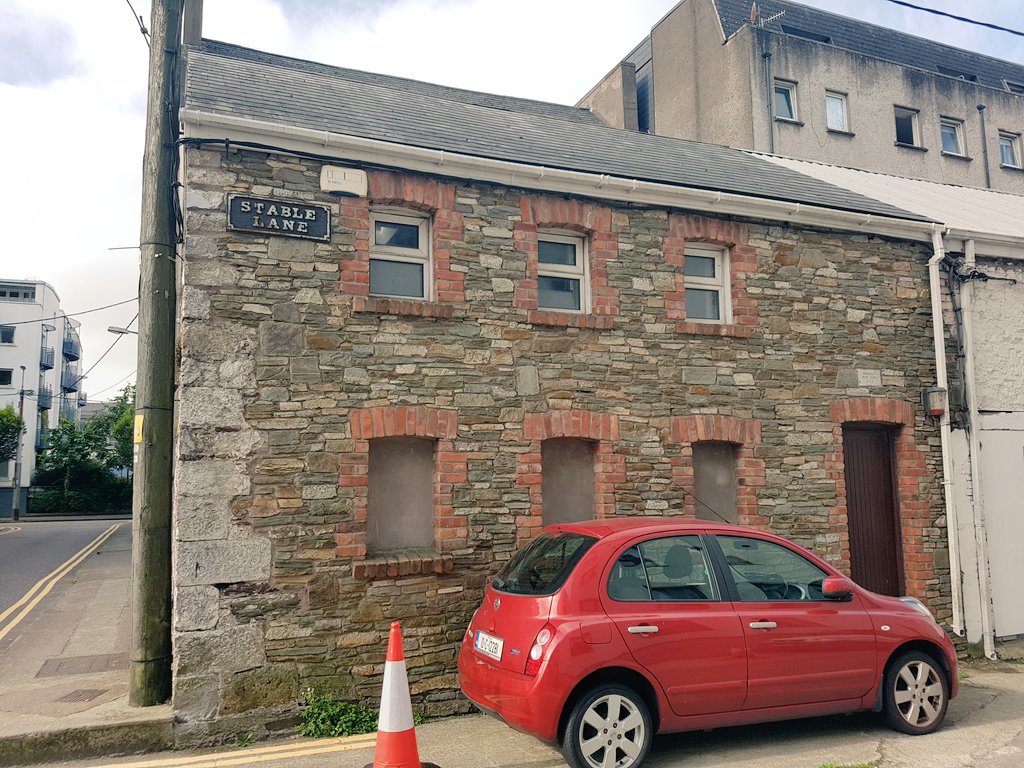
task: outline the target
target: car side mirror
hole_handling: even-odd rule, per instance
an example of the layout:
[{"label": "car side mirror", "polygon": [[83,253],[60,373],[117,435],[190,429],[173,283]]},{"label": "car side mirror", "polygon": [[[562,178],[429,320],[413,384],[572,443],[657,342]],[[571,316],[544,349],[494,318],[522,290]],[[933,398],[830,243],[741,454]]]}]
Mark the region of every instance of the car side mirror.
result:
[{"label": "car side mirror", "polygon": [[853,584],[848,578],[837,576],[829,576],[824,581],[822,587],[822,593],[824,598],[828,600],[847,601],[851,599],[853,594]]}]

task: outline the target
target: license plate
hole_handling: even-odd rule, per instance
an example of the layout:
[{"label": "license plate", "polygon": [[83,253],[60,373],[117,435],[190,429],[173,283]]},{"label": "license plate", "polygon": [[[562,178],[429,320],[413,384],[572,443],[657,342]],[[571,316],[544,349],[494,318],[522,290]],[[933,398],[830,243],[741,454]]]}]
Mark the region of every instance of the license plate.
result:
[{"label": "license plate", "polygon": [[503,640],[478,630],[475,635],[474,642],[474,648],[481,653],[500,662],[503,648]]}]

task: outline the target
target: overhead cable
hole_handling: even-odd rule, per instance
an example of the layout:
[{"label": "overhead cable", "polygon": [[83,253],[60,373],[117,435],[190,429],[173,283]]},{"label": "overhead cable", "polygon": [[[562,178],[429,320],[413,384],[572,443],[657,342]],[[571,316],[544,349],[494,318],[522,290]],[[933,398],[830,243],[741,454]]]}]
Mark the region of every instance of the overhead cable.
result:
[{"label": "overhead cable", "polygon": [[1024,37],[1024,32],[994,24],[956,15],[936,9],[921,6],[913,4],[904,0],[888,0],[888,2],[901,6],[953,19],[958,21],[988,28],[1022,37]]}]

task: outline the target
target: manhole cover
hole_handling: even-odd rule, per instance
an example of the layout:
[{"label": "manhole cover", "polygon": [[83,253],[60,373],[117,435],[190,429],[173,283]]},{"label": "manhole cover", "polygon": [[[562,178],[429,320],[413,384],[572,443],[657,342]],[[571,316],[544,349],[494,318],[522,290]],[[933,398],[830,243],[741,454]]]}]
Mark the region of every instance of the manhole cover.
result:
[{"label": "manhole cover", "polygon": [[96,655],[50,659],[46,660],[35,677],[65,676],[123,670],[128,668],[128,653],[123,653]]},{"label": "manhole cover", "polygon": [[88,702],[92,701],[108,691],[110,689],[79,689],[57,699],[54,701],[61,702],[73,703],[80,702]]}]

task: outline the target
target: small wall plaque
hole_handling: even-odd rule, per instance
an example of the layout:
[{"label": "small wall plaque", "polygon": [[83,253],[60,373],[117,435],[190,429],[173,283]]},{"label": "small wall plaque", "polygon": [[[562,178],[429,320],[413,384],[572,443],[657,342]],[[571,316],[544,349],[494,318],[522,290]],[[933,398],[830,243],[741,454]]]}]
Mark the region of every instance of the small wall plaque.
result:
[{"label": "small wall plaque", "polygon": [[228,229],[266,235],[276,235],[324,241],[330,241],[330,209],[326,206],[302,204],[294,202],[232,195],[229,199]]}]

